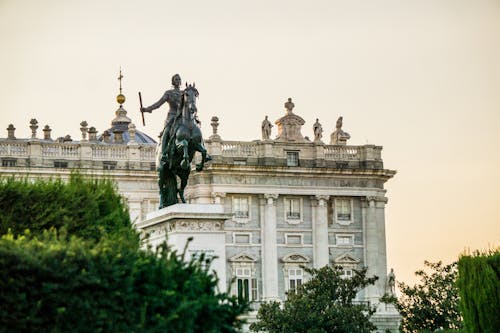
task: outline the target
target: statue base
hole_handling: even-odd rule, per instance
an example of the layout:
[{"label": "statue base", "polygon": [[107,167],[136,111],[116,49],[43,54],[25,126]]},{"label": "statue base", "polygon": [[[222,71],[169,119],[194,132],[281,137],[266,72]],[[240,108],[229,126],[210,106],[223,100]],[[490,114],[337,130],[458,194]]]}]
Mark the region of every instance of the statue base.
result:
[{"label": "statue base", "polygon": [[165,242],[181,255],[189,238],[193,238],[186,249],[185,259],[188,260],[203,253],[208,257],[216,257],[213,261],[211,267],[213,271],[216,271],[219,279],[219,290],[224,293],[227,289],[226,272],[226,262],[224,221],[231,218],[232,214],[224,213],[223,206],[219,204],[176,204],[148,214],[146,219],[136,224],[136,226],[141,233],[145,235],[145,246],[150,246],[154,249],[161,244]]}]

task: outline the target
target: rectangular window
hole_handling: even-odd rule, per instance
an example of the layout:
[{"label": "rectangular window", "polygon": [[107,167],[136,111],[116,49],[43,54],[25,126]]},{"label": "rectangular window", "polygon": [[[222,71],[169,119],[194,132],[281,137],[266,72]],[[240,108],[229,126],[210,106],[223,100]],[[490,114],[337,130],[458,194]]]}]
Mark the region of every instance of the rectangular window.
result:
[{"label": "rectangular window", "polygon": [[247,161],[245,160],[234,160],[233,164],[236,165],[247,165]]},{"label": "rectangular window", "polygon": [[64,161],[54,161],[54,168],[68,168],[68,162]]},{"label": "rectangular window", "polygon": [[241,198],[235,197],[237,198],[233,198],[233,213],[236,218],[249,218],[249,199],[245,197],[246,198],[240,197]]},{"label": "rectangular window", "polygon": [[103,169],[106,170],[114,170],[116,169],[116,165],[117,163],[113,161],[106,161],[104,162],[103,163]]},{"label": "rectangular window", "polygon": [[15,159],[2,159],[2,166],[5,167],[15,167],[17,164],[17,160]]},{"label": "rectangular window", "polygon": [[234,243],[239,244],[250,244],[250,234],[234,234]]},{"label": "rectangular window", "polygon": [[287,166],[298,166],[299,164],[299,153],[297,152],[287,152]]},{"label": "rectangular window", "polygon": [[301,210],[300,203],[301,203],[300,199],[296,198],[297,199],[285,199],[286,209],[286,218],[289,219],[300,219],[301,217]]},{"label": "rectangular window", "polygon": [[237,296],[240,301],[244,300],[245,301],[254,301],[258,299],[257,286],[257,280],[251,277],[251,268],[236,268],[236,273]]},{"label": "rectangular window", "polygon": [[353,276],[353,272],[352,269],[344,268],[342,270],[341,278],[351,278]]},{"label": "rectangular window", "polygon": [[288,282],[289,287],[288,291],[294,292],[298,287],[302,285],[303,279],[303,270],[300,268],[291,268],[289,269],[288,270],[288,274],[289,284]]},{"label": "rectangular window", "polygon": [[351,200],[349,199],[336,199],[335,201],[335,205],[337,221],[351,221],[352,214],[351,213]]},{"label": "rectangular window", "polygon": [[339,245],[345,245],[343,246],[349,245],[353,245],[353,235],[336,235],[336,244]]}]

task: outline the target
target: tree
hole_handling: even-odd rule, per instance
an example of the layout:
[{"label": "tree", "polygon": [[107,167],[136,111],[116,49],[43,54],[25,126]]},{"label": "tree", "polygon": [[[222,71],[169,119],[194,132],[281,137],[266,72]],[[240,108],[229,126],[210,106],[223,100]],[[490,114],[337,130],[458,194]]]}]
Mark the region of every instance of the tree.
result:
[{"label": "tree", "polygon": [[117,191],[114,183],[110,180],[103,180],[86,178],[78,174],[72,174],[66,183],[60,179],[50,180],[39,179],[32,181],[25,179],[20,180],[12,177],[0,179],[0,235],[7,233],[9,229],[14,234],[23,234],[28,228],[33,236],[51,228],[60,229],[64,227],[69,235],[73,235],[89,239],[97,240],[105,235],[120,232],[128,232],[131,236],[134,232],[130,220],[128,209],[123,199]]},{"label": "tree", "polygon": [[500,304],[500,248],[486,253],[477,252],[472,255],[462,255],[458,262],[458,279],[457,283],[460,291],[460,306],[464,319],[464,325],[468,332],[493,333],[500,332],[500,318],[499,314]]},{"label": "tree", "polygon": [[165,245],[156,252],[136,250],[134,243],[104,238],[97,243],[77,237],[61,237],[53,230],[32,237],[5,235],[0,238],[0,332],[188,332],[230,333],[237,332],[242,323],[238,317],[246,311],[247,304],[238,302],[237,298],[217,291],[217,278],[209,272],[210,261],[201,256],[188,262]]},{"label": "tree", "polygon": [[211,261],[201,256],[186,262],[183,254],[179,255],[164,244],[155,252],[140,249],[138,236],[130,223],[127,208],[112,182],[105,180],[86,179],[74,174],[68,182],[57,180],[30,182],[26,180],[5,179],[0,181],[0,233],[4,233],[0,238],[0,332],[183,332],[236,333],[243,323],[239,317],[247,310],[248,304],[217,290],[218,278],[209,272]]},{"label": "tree", "polygon": [[270,333],[288,332],[293,333],[316,333],[371,332],[377,328],[369,320],[375,310],[366,303],[354,302],[356,295],[360,290],[376,281],[377,277],[366,278],[367,268],[355,272],[353,278],[341,278],[341,267],[326,266],[319,269],[303,267],[305,271],[310,274],[312,278],[301,286],[297,288],[296,292],[288,292],[286,301],[282,305],[278,302],[263,303],[257,314],[257,322],[251,325],[250,329],[254,331],[266,331]]},{"label": "tree", "polygon": [[425,261],[424,264],[432,272],[428,273],[424,270],[415,271],[415,275],[420,278],[420,284],[417,284],[412,287],[402,282],[398,284],[401,294],[398,300],[394,300],[397,308],[402,317],[400,329],[404,332],[433,331],[440,329],[460,329],[462,325],[462,321],[459,309],[459,296],[456,284],[457,274],[457,264],[453,263],[445,265],[440,261],[436,263]]}]

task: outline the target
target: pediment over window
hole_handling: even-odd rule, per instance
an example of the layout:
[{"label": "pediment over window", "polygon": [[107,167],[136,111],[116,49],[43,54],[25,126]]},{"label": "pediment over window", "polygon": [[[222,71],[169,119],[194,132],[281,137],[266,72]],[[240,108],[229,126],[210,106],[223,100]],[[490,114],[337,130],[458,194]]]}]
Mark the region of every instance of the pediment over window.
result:
[{"label": "pediment over window", "polygon": [[231,262],[252,263],[256,262],[257,261],[256,257],[246,253],[241,253],[229,258],[230,263]]},{"label": "pediment over window", "polygon": [[356,264],[360,263],[360,259],[357,258],[348,253],[346,253],[342,255],[333,260],[335,264]]},{"label": "pediment over window", "polygon": [[282,258],[282,262],[287,263],[306,263],[310,262],[310,259],[308,257],[298,253],[294,253],[287,255]]}]

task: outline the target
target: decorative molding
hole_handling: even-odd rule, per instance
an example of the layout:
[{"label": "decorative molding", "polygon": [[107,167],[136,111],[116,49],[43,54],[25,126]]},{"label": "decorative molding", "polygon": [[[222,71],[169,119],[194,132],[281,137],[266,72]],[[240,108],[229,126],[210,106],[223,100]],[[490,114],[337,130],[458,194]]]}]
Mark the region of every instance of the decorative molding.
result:
[{"label": "decorative molding", "polygon": [[218,221],[194,220],[189,221],[183,220],[179,220],[172,222],[168,223],[168,232],[179,231],[223,231],[223,223]]},{"label": "decorative molding", "polygon": [[292,253],[283,257],[281,260],[284,263],[293,263],[297,264],[304,263],[309,263],[310,261],[310,259],[306,256],[299,253]]},{"label": "decorative molding", "polygon": [[240,263],[253,263],[257,262],[257,260],[255,256],[248,254],[245,252],[241,253],[240,253],[228,259],[229,262]]}]

